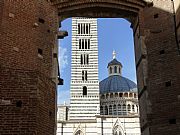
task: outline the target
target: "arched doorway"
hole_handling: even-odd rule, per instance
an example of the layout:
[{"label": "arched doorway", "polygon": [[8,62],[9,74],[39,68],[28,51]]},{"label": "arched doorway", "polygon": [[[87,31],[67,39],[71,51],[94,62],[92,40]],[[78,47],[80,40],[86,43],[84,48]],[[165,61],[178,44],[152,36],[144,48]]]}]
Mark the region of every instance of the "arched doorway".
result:
[{"label": "arched doorway", "polygon": [[74,134],[77,135],[84,135],[84,133],[80,130],[79,130]]},{"label": "arched doorway", "polygon": [[113,129],[113,135],[124,135],[124,134],[120,126],[118,125],[119,126],[115,126]]}]

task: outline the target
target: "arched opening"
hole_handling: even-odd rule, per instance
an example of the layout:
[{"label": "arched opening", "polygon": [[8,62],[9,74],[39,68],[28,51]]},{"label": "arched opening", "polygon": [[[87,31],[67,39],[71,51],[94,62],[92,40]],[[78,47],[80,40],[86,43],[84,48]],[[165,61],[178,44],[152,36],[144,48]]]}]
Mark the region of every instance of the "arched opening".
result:
[{"label": "arched opening", "polygon": [[115,126],[113,129],[113,135],[123,135],[121,127],[118,125],[119,126]]},{"label": "arched opening", "polygon": [[129,97],[131,97],[132,99],[133,95],[132,93],[131,93],[129,93]]},{"label": "arched opening", "polygon": [[79,130],[74,134],[77,135],[84,135],[84,133],[80,130]]},{"label": "arched opening", "polygon": [[113,98],[114,97],[112,92],[110,95],[110,98]]},{"label": "arched opening", "polygon": [[105,95],[103,94],[101,97],[101,99],[105,99]]},{"label": "arched opening", "polygon": [[115,66],[114,69],[114,73],[117,73],[117,66]]},{"label": "arched opening", "polygon": [[128,93],[124,93],[124,97],[128,98],[126,97],[128,97]]},{"label": "arched opening", "polygon": [[118,98],[118,93],[115,93],[115,97]]},{"label": "arched opening", "polygon": [[123,93],[119,93],[119,97],[123,97]]},{"label": "arched opening", "polygon": [[112,67],[110,67],[110,74],[112,74]]},{"label": "arched opening", "polygon": [[[105,115],[110,115],[115,114],[117,113],[121,115],[124,114],[125,116],[126,112],[126,105],[125,107],[125,111],[123,110],[122,112],[121,108],[121,105],[120,108],[119,107],[119,105],[116,109],[116,105],[110,105],[108,109],[108,106],[105,106]],[[80,34],[82,31],[82,34],[85,34],[88,29],[88,28],[89,27],[82,25],[80,29]],[[131,19],[129,18],[124,17],[129,21],[130,21],[134,22],[130,25],[133,27],[133,23],[135,22],[137,15],[138,14],[134,14],[132,18]],[[112,72],[116,73],[120,72],[120,69],[115,66],[112,70],[111,68],[109,72],[112,73]],[[107,93],[106,98],[113,98],[113,95],[112,94],[108,94]],[[121,132],[120,131],[116,131],[115,134],[121,135]],[[100,110],[102,114],[102,109],[103,109],[101,105]],[[91,55],[89,55],[89,60],[91,60],[90,57],[91,59]],[[88,60],[86,56],[86,64]],[[86,45],[86,44],[85,42],[85,47],[83,48],[87,48]],[[128,97],[128,95],[126,96],[126,95],[125,93],[125,97],[127,97]],[[123,109],[124,109],[124,105],[122,108]],[[119,112],[118,108],[119,109],[121,110]],[[74,14],[76,14],[75,11]],[[75,15],[74,15],[72,16],[77,16]],[[122,94],[121,97],[123,97]],[[89,80],[89,75],[88,78]],[[88,89],[89,91],[89,86]],[[87,15],[86,17],[88,17]]]},{"label": "arched opening", "polygon": [[85,86],[83,86],[83,96],[86,96],[87,94],[87,87]]},{"label": "arched opening", "polygon": [[106,99],[108,99],[110,97],[109,94],[106,94]]}]

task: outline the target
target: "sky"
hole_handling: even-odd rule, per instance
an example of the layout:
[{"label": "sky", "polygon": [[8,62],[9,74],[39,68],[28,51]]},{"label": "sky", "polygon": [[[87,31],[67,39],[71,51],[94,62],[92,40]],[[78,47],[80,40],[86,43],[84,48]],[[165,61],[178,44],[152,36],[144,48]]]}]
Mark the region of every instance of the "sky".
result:
[{"label": "sky", "polygon": [[[112,53],[114,49],[116,52],[116,59],[121,62],[123,66],[122,71],[122,76],[123,76],[135,82],[136,83],[137,82],[136,77],[135,64],[134,49],[133,32],[129,25],[131,25],[127,20],[119,18],[98,18],[98,41],[99,71],[99,81],[101,81],[106,78],[108,77],[108,72],[107,67],[108,63],[112,60]],[[72,19],[68,18],[61,23],[62,27],[59,29],[68,31],[68,36],[63,39],[64,40],[59,40],[59,52],[60,70],[61,78],[64,79],[64,85],[58,86],[58,104],[62,104],[65,102],[68,104],[70,100],[70,90],[71,68],[71,24]]]}]

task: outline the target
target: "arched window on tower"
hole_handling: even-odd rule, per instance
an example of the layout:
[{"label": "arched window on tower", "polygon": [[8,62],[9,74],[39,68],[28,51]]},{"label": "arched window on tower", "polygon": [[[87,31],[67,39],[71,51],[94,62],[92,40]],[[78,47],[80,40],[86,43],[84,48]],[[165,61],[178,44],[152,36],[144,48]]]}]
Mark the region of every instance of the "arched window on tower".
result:
[{"label": "arched window on tower", "polygon": [[81,49],[81,39],[79,39],[79,49]]},{"label": "arched window on tower", "polygon": [[83,96],[86,96],[87,94],[87,87],[85,86],[83,86]]},{"label": "arched window on tower", "polygon": [[84,71],[82,71],[82,79],[84,82]]},{"label": "arched window on tower", "polygon": [[117,67],[115,65],[114,69],[114,73],[117,73]]},{"label": "arched window on tower", "polygon": [[84,70],[82,72],[82,81],[87,81],[87,72],[88,71]]},{"label": "arched window on tower", "polygon": [[119,73],[121,73],[121,70],[119,66]]},{"label": "arched window on tower", "polygon": [[110,67],[110,74],[112,74],[112,67]]},{"label": "arched window on tower", "polygon": [[80,24],[78,24],[78,34],[80,34]]},{"label": "arched window on tower", "polygon": [[81,53],[81,64],[83,64],[83,55]]},{"label": "arched window on tower", "polygon": [[86,24],[86,34],[88,34],[88,24]]},{"label": "arched window on tower", "polygon": [[85,45],[84,40],[84,39],[82,39],[82,49],[84,49],[84,43]]}]

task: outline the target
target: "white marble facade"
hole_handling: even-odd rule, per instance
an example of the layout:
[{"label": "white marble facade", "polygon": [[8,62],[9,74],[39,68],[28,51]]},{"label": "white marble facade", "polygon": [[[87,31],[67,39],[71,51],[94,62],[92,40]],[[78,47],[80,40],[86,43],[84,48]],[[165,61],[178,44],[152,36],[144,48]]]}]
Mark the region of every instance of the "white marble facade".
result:
[{"label": "white marble facade", "polygon": [[124,117],[103,116],[101,115],[102,116],[97,116],[95,120],[91,120],[77,121],[71,120],[64,122],[58,122],[57,129],[57,135],[140,135],[139,121],[139,117],[138,116]]}]

